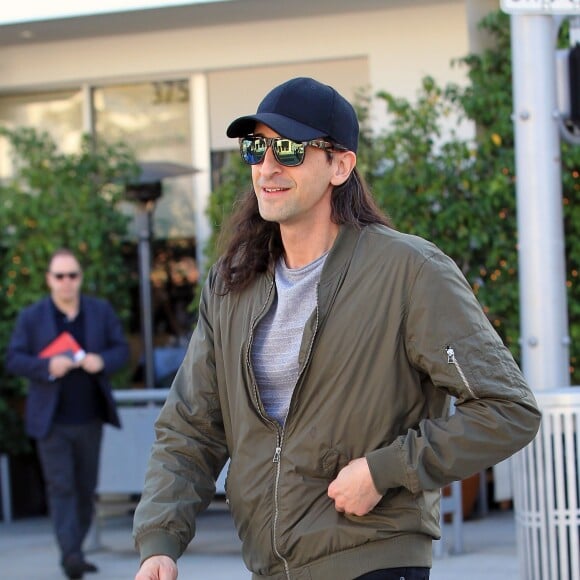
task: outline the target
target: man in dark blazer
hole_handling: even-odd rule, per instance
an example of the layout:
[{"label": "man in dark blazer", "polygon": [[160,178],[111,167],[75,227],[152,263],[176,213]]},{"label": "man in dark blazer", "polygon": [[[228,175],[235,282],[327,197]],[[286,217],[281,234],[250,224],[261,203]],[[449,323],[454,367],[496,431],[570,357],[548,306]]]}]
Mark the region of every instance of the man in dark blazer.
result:
[{"label": "man in dark blazer", "polygon": [[[61,556],[61,564],[68,579],[81,578],[85,572],[96,572],[98,568],[84,559],[82,545],[90,526],[94,511],[94,497],[97,482],[103,423],[121,426],[107,376],[123,367],[128,360],[129,348],[119,320],[109,302],[81,294],[82,269],[74,253],[67,249],[60,249],[50,258],[46,279],[51,295],[25,308],[19,315],[8,347],[6,365],[8,372],[28,378],[29,384],[26,409],[26,430],[35,439],[44,477],[49,508]],[[70,352],[43,357],[42,351],[64,332],[68,332],[82,349],[75,356]]]}]

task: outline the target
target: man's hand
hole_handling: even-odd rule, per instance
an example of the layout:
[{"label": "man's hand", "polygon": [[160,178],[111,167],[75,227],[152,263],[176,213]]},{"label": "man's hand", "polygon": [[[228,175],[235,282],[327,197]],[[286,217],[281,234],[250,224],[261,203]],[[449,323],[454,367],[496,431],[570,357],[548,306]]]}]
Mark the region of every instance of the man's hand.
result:
[{"label": "man's hand", "polygon": [[94,374],[100,372],[104,367],[104,362],[101,356],[97,354],[91,353],[87,353],[81,362],[81,366],[87,373]]},{"label": "man's hand", "polygon": [[140,569],[136,575],[135,580],[176,580],[178,576],[178,571],[176,563],[169,556],[160,555],[150,557],[143,562]]},{"label": "man's hand", "polygon": [[50,358],[49,363],[49,373],[52,377],[56,378],[60,378],[67,374],[71,370],[78,367],[78,364],[69,357],[62,355],[57,355]]},{"label": "man's hand", "polygon": [[331,482],[328,488],[328,496],[334,500],[336,511],[343,512],[359,516],[362,516],[370,512],[377,504],[380,500],[382,496],[375,488],[366,458],[362,457],[354,460],[340,470],[335,480]]}]

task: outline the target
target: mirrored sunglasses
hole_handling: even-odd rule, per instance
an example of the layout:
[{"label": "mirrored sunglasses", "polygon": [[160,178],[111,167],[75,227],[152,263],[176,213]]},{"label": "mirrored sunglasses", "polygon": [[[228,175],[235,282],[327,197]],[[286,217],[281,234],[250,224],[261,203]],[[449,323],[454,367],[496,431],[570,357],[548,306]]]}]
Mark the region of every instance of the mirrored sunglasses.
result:
[{"label": "mirrored sunglasses", "polygon": [[56,279],[60,281],[67,277],[72,280],[76,279],[80,276],[80,272],[51,272],[51,275]]},{"label": "mirrored sunglasses", "polygon": [[311,146],[328,151],[339,148],[331,143],[323,140],[315,140],[300,142],[294,141],[286,138],[276,137],[269,138],[257,136],[247,136],[239,139],[240,153],[244,162],[249,165],[255,165],[261,163],[265,156],[267,149],[271,146],[276,161],[281,165],[288,167],[293,167],[298,166],[304,162],[306,147]]}]

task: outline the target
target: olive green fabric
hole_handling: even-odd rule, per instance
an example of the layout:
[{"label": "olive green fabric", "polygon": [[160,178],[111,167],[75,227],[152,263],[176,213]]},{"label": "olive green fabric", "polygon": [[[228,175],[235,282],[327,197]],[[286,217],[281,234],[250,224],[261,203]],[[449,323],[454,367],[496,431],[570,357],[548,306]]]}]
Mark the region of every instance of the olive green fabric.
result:
[{"label": "olive green fabric", "polygon": [[[213,499],[215,478],[230,457],[226,489],[229,505],[243,545],[243,558],[255,579],[349,580],[370,570],[399,566],[431,566],[431,540],[439,537],[439,487],[486,468],[517,451],[534,437],[541,419],[535,400],[510,354],[492,328],[457,266],[429,242],[377,225],[359,230],[343,226],[323,268],[318,294],[318,307],[306,326],[300,354],[301,371],[284,429],[265,415],[249,363],[253,329],[273,301],[275,289],[271,275],[262,275],[244,292],[224,295],[215,269],[204,288],[199,322],[182,366],[156,424],[157,435],[142,500],[135,514],[135,537],[143,558],[163,552],[177,559],[195,534],[195,515]],[[366,455],[374,482],[383,498],[369,514],[359,517],[337,512],[327,494],[327,486],[350,460]],[[456,398],[456,412],[448,418],[449,395]]]}]

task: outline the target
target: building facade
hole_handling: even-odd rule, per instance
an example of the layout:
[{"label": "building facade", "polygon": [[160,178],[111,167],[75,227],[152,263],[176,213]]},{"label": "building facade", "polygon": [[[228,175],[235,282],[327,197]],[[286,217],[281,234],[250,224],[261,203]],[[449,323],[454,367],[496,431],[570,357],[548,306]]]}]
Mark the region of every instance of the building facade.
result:
[{"label": "building facade", "polygon": [[[170,180],[154,214],[155,236],[162,238],[196,237],[199,253],[210,232],[205,212],[212,185],[212,168],[237,145],[224,134],[230,119],[253,110],[263,95],[273,86],[293,76],[309,75],[331,84],[355,101],[357,92],[386,90],[412,100],[424,75],[429,74],[441,82],[464,82],[464,71],[450,63],[480,46],[481,40],[476,24],[486,11],[497,8],[498,2],[481,0],[357,0],[296,0],[290,4],[270,0],[201,1],[190,5],[53,20],[24,22],[0,26],[0,123],[9,126],[27,125],[50,132],[64,151],[75,151],[84,132],[109,140],[124,140],[134,147],[140,161],[170,161],[194,165],[197,174]],[[5,144],[0,144],[0,176],[10,174],[10,160]],[[373,125],[378,130],[386,124],[385,110],[373,110]]]}]

